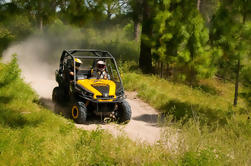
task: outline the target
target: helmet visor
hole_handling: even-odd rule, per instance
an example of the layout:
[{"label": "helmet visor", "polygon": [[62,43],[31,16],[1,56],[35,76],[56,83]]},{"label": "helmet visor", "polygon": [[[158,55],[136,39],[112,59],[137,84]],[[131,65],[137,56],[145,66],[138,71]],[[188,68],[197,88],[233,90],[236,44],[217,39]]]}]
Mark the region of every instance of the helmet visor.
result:
[{"label": "helmet visor", "polygon": [[104,69],[106,66],[103,64],[98,64],[97,67],[101,69]]}]

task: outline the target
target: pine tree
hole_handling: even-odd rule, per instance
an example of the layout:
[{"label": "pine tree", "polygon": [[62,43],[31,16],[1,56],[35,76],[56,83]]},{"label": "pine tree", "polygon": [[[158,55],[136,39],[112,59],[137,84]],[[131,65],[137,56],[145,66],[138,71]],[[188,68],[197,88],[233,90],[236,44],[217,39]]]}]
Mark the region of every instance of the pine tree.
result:
[{"label": "pine tree", "polygon": [[202,17],[197,9],[196,4],[197,0],[192,3],[188,0],[179,1],[179,0],[168,1],[163,0],[159,6],[159,10],[155,18],[154,30],[155,42],[155,47],[153,51],[159,58],[160,61],[167,64],[172,67],[175,72],[175,77],[179,77],[181,79],[189,81],[191,85],[199,79],[212,76],[215,72],[215,68],[212,64],[212,58],[215,54],[212,52],[208,43],[209,39],[209,34]]},{"label": "pine tree", "polygon": [[[219,67],[221,72],[220,74],[224,76],[227,75],[231,78],[235,77],[235,86],[234,105],[237,105],[238,94],[239,88],[239,84],[240,72],[242,68],[242,62],[250,51],[250,40],[246,32],[250,30],[246,23],[247,18],[251,13],[251,0],[236,0],[226,1],[228,0],[221,2],[221,6],[214,18],[212,23],[211,34],[211,40],[213,45],[220,47],[223,51],[223,58],[219,62],[220,66]],[[233,74],[227,74],[227,72],[231,73]]]},{"label": "pine tree", "polygon": [[128,14],[132,19],[134,23],[134,38],[137,42],[139,40],[140,34],[140,25],[142,22],[142,11],[143,13],[142,8],[143,0],[131,0],[128,2],[130,6],[130,10],[129,10]]},{"label": "pine tree", "polygon": [[14,0],[12,1],[16,4],[17,4],[18,7],[26,11],[27,15],[28,15],[35,21],[36,21],[39,26],[42,31],[44,26],[44,25],[50,22],[50,20],[54,18],[56,13],[57,1],[53,0]]},{"label": "pine tree", "polygon": [[152,44],[151,42],[152,38],[153,25],[154,11],[155,3],[152,1],[144,0],[143,3],[143,13],[142,32],[141,39],[140,52],[139,65],[140,67],[144,73],[152,73],[152,56],[151,52]]}]

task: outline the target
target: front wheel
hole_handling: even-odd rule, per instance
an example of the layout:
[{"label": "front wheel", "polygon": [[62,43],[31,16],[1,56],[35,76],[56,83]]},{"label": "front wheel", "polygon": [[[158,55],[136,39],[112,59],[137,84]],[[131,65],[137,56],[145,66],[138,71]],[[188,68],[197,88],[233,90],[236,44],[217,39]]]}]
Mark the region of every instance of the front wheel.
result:
[{"label": "front wheel", "polygon": [[87,114],[87,109],[84,103],[82,102],[75,102],[77,103],[73,104],[71,111],[71,116],[74,121],[79,124],[82,124],[86,122]]},{"label": "front wheel", "polygon": [[119,124],[120,123],[128,123],[130,121],[131,117],[131,108],[128,102],[124,100],[119,104],[118,109],[117,116]]}]

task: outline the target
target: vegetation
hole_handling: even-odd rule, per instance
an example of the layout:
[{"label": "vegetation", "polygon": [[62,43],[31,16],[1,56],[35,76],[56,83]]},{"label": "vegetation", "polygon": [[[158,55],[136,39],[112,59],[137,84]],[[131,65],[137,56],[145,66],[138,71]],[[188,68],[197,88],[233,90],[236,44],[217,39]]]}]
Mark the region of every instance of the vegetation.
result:
[{"label": "vegetation", "polygon": [[[203,0],[196,0],[192,1],[184,0],[164,0],[160,1],[143,1],[141,46],[139,62],[140,67],[144,73],[159,73],[162,77],[164,72],[165,77],[173,77],[177,80],[184,80],[191,85],[196,86],[200,79],[211,78],[216,74],[221,77],[225,78],[232,75],[235,80],[235,92],[234,105],[237,105],[239,78],[243,74],[241,70],[244,59],[250,59],[250,20],[247,18],[251,15],[250,1],[246,0],[232,0],[223,1],[211,0],[207,1]],[[248,64],[250,66],[250,60]],[[229,73],[226,71],[227,68]]]},{"label": "vegetation", "polygon": [[150,146],[133,142],[123,136],[116,138],[101,130],[89,132],[76,129],[72,122],[54,114],[42,106],[37,95],[20,77],[20,71],[15,57],[9,64],[0,64],[0,164],[6,165],[141,165],[251,165],[251,130],[250,126],[251,92],[251,37],[251,0],[245,0],[143,0],[31,0],[0,0],[0,58],[5,49],[15,42],[23,41],[32,36],[46,41],[50,51],[44,51],[43,61],[48,55],[51,64],[61,50],[67,48],[96,48],[110,51],[116,58],[122,66],[125,89],[138,92],[138,96],[160,111],[160,120],[165,130],[163,137],[158,144]]},{"label": "vegetation", "polygon": [[[226,79],[235,80],[235,86],[234,105],[237,105],[239,82],[248,87],[251,85],[243,77],[250,74],[247,73],[250,63],[250,57],[251,25],[250,23],[251,5],[249,0],[192,0],[159,0],[150,1],[144,0],[105,0],[101,1],[95,0],[60,0],[54,1],[50,0],[40,1],[12,0],[10,1],[0,0],[0,53],[12,42],[23,39],[31,34],[36,33],[38,28],[44,33],[52,24],[59,24],[70,27],[79,28],[78,34],[86,34],[77,36],[80,42],[80,47],[92,47],[97,46],[102,49],[107,49],[114,52],[126,52],[123,56],[118,56],[123,60],[134,59],[139,65],[143,73],[159,74],[161,77],[170,78],[195,86],[201,79],[212,78],[216,75],[221,78]],[[90,42],[88,38],[98,34],[94,31],[100,31],[101,39],[93,37]],[[94,29],[91,35],[87,35],[90,29]],[[135,50],[127,52],[132,48]],[[109,36],[114,31],[118,31]],[[57,29],[62,32],[66,31]],[[102,40],[103,35],[106,37]]]},{"label": "vegetation", "polygon": [[60,51],[64,49],[75,48],[94,48],[98,49],[107,50],[112,53],[116,59],[121,61],[125,61],[129,59],[134,61],[138,61],[139,47],[137,42],[129,39],[128,34],[131,34],[132,30],[131,24],[129,24],[122,29],[118,27],[112,27],[108,29],[91,28],[87,28],[83,29],[78,27],[73,27],[69,25],[65,25],[62,21],[58,19],[53,22],[49,26],[45,27],[43,32],[37,33],[31,36],[41,40],[45,40],[48,46],[48,54],[52,55],[57,61],[58,64],[58,59],[60,55]]},{"label": "vegetation", "polygon": [[[248,114],[240,105],[238,108],[231,108],[231,101],[229,100],[230,90],[233,85],[229,84],[222,89],[221,83],[208,81],[201,83],[206,87],[195,90],[185,85],[177,84],[164,80],[160,80],[154,76],[144,76],[140,74],[132,73],[128,73],[123,76],[125,87],[129,90],[138,90],[139,96],[166,114],[168,127],[159,143],[153,146],[133,142],[123,136],[115,138],[103,130],[99,130],[89,132],[75,128],[73,122],[56,115],[42,107],[36,95],[28,85],[24,84],[19,75],[20,71],[14,58],[8,65],[1,64],[0,76],[1,90],[0,115],[1,120],[0,127],[0,162],[4,165],[25,165],[29,164],[36,165],[62,165],[136,165],[140,164],[155,165],[161,165],[165,164],[174,165],[220,165],[224,164],[231,165],[248,165],[250,162],[250,137],[251,133],[250,122],[247,118]],[[152,88],[153,86],[161,88],[161,91]],[[226,100],[220,99],[222,95]],[[215,89],[210,88],[213,84]],[[246,104],[241,102],[243,107]],[[210,104],[216,102],[214,106]]]},{"label": "vegetation", "polygon": [[[159,154],[161,149],[157,147],[152,147],[147,145],[134,143],[125,137],[114,138],[109,134],[104,131],[100,130],[89,132],[75,128],[74,123],[59,116],[44,108],[40,105],[37,97],[30,87],[23,82],[19,75],[20,71],[17,66],[15,58],[7,65],[0,64],[1,69],[0,74],[1,94],[0,99],[0,161],[1,165],[112,165],[116,164],[121,165],[125,164],[129,165],[162,163],[169,162],[163,156],[156,157],[155,154]],[[163,153],[164,156],[168,156],[168,153]]]},{"label": "vegetation", "polygon": [[204,156],[206,160],[210,160],[211,157],[214,158],[217,166],[218,161],[228,165],[250,165],[250,158],[251,131],[250,124],[250,107],[248,108],[244,99],[240,99],[238,107],[232,107],[232,90],[235,86],[231,83],[223,83],[218,80],[202,80],[197,88],[192,88],[186,85],[165,80],[155,76],[146,76],[132,72],[123,75],[124,84],[126,89],[133,91],[137,91],[140,98],[147,102],[160,111],[160,122],[165,120],[164,124],[168,127],[164,134],[164,138],[161,143],[167,150],[177,154],[184,154],[184,158],[188,157],[187,162],[191,165],[197,165],[200,159],[195,156],[199,155]]}]

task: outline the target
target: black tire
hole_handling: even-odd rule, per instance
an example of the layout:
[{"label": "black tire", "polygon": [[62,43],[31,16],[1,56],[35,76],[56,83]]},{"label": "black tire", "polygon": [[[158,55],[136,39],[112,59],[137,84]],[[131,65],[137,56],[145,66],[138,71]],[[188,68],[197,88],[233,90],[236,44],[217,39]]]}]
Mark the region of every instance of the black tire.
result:
[{"label": "black tire", "polygon": [[54,105],[54,113],[59,114],[60,114],[60,113],[62,109],[60,105],[56,103]]},{"label": "black tire", "polygon": [[87,114],[87,109],[84,103],[82,102],[77,102],[74,104],[73,105],[71,109],[71,117],[76,123],[81,124],[85,123],[86,122]]},{"label": "black tire", "polygon": [[66,97],[66,96],[63,89],[59,87],[55,87],[53,90],[52,97],[52,101],[55,103],[59,104],[63,103]]},{"label": "black tire", "polygon": [[128,123],[130,121],[131,117],[131,108],[129,104],[126,100],[124,100],[119,104],[118,111],[118,118],[117,116],[118,120],[118,123]]}]

